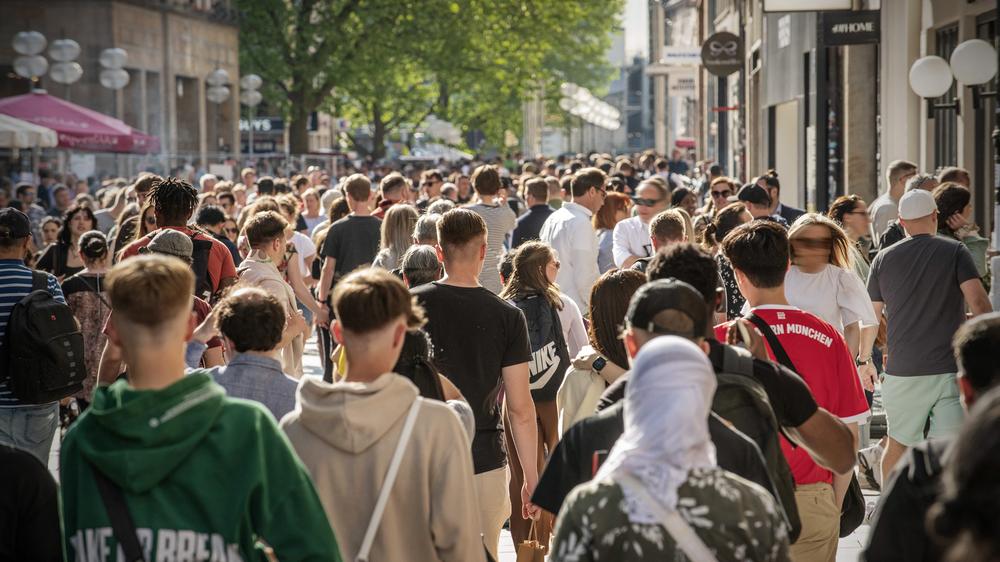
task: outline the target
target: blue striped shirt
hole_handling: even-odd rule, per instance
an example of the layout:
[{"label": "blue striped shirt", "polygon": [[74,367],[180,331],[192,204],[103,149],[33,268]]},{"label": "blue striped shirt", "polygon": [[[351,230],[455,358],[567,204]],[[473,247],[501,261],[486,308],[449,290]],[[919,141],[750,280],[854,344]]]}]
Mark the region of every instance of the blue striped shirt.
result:
[{"label": "blue striped shirt", "polygon": [[[31,269],[25,266],[22,260],[10,259],[0,259],[0,350],[4,344],[6,329],[10,313],[14,305],[31,292],[32,286],[32,278]],[[23,405],[11,393],[5,381],[0,381],[0,408]],[[47,274],[48,280],[48,292],[54,296],[57,301],[65,303],[60,285],[54,276]]]}]

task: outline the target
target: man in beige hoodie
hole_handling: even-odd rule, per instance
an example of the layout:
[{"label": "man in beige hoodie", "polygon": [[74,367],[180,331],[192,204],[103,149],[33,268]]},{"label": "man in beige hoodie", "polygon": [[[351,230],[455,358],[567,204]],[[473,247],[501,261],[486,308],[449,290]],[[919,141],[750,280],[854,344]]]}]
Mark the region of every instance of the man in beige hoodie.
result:
[{"label": "man in beige hoodie", "polygon": [[282,340],[279,344],[281,364],[284,372],[296,378],[303,377],[302,357],[304,341],[308,326],[298,308],[293,290],[278,270],[276,264],[283,258],[286,247],[286,231],[289,224],[277,212],[267,211],[251,217],[244,228],[252,251],[244,260],[237,271],[242,284],[259,288],[276,297],[283,306],[288,318]]},{"label": "man in beige hoodie", "polygon": [[[297,409],[284,417],[281,426],[310,473],[346,560],[356,560],[399,443],[405,443],[397,476],[388,489],[388,500],[380,519],[374,524],[375,534],[367,559],[378,561],[412,560],[466,562],[485,558],[469,440],[456,414],[443,402],[419,398],[416,385],[391,371],[400,354],[407,330],[423,325],[423,314],[401,281],[385,270],[374,268],[353,272],[338,283],[332,295],[336,320],[330,326],[335,339],[345,350],[347,370],[341,382],[329,384],[316,377],[304,377],[299,384]],[[406,440],[401,439],[408,424],[412,431]],[[416,400],[415,418],[408,420]]]}]

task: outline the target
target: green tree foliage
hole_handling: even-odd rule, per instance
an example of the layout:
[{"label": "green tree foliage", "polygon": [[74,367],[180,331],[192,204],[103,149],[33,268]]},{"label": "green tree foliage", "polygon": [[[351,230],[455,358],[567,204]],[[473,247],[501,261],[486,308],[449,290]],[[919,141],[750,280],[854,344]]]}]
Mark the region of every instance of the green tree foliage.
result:
[{"label": "green tree foliage", "polygon": [[504,130],[520,130],[522,101],[541,91],[550,101],[558,97],[558,84],[568,80],[599,91],[611,78],[605,55],[611,30],[617,26],[624,0],[236,0],[241,12],[241,66],[244,72],[255,72],[263,76],[267,101],[277,105],[289,118],[291,152],[304,152],[308,147],[307,124],[309,113],[323,108],[371,128],[374,157],[382,156],[382,141],[401,126],[418,124],[431,112],[467,130],[481,129],[493,143],[501,141]]}]

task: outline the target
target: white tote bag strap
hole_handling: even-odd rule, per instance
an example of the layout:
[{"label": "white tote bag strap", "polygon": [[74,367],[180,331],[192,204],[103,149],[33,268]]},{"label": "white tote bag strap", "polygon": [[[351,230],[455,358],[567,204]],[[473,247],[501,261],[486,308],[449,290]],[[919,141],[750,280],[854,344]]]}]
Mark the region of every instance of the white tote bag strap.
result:
[{"label": "white tote bag strap", "polygon": [[623,484],[627,486],[629,490],[639,495],[646,507],[652,510],[666,530],[674,539],[679,549],[693,562],[717,562],[715,555],[677,511],[670,511],[664,508],[662,504],[650,495],[643,484],[632,475],[622,474],[620,476]]},{"label": "white tote bag strap", "polygon": [[411,405],[387,472],[359,551],[355,558],[356,562],[367,562],[369,554],[392,488],[398,473],[407,444],[413,430],[422,398],[418,396]]}]

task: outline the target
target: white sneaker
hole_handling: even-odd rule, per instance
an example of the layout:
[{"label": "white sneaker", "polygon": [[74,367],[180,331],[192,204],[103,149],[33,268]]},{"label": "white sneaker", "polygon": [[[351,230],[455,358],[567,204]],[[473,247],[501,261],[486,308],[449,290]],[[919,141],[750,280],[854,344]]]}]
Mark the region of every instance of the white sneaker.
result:
[{"label": "white sneaker", "polygon": [[881,460],[884,450],[880,443],[876,444],[861,450],[857,454],[859,471],[859,475],[862,485],[868,488],[876,491],[880,491],[881,475]]}]

